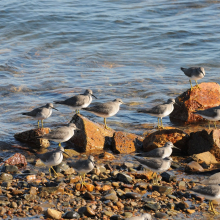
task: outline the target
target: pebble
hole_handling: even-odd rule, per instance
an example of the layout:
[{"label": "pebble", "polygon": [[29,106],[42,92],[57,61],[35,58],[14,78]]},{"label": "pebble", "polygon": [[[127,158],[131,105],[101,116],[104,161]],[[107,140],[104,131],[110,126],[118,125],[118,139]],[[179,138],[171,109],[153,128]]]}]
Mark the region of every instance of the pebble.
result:
[{"label": "pebble", "polygon": [[153,191],[158,191],[156,192],[162,193],[166,195],[171,194],[173,190],[173,188],[169,186],[157,186],[155,185],[152,187]]},{"label": "pebble", "polygon": [[106,195],[102,198],[105,200],[110,200],[116,202],[118,201],[118,198],[116,194],[112,193]]},{"label": "pebble", "polygon": [[156,212],[155,217],[155,218],[164,219],[168,219],[169,217],[166,213],[158,212]]},{"label": "pebble", "polygon": [[14,177],[10,174],[4,173],[2,173],[0,177],[0,180],[7,181],[14,179],[12,178]]},{"label": "pebble", "polygon": [[73,211],[69,211],[65,213],[62,217],[66,219],[79,219],[80,217],[80,216],[77,212]]},{"label": "pebble", "polygon": [[117,175],[117,179],[122,182],[127,183],[131,183],[132,181],[132,177],[131,177],[128,175],[124,173],[118,173]]},{"label": "pebble", "polygon": [[48,208],[46,212],[47,217],[58,220],[61,219],[62,213],[59,211],[49,208]]},{"label": "pebble", "polygon": [[136,199],[141,199],[142,196],[140,194],[133,192],[128,192],[130,193],[126,193],[125,195],[127,198]]}]

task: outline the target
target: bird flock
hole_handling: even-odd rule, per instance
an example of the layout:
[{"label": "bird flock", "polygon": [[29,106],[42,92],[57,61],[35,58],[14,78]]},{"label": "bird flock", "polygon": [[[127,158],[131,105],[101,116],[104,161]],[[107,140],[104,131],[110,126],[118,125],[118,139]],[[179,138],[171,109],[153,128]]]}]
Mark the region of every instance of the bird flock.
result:
[{"label": "bird flock", "polygon": [[[90,112],[100,117],[104,118],[104,125],[105,129],[109,129],[106,123],[106,118],[114,116],[119,111],[121,103],[123,104],[122,100],[118,98],[112,101],[104,103],[99,103],[88,108],[92,101],[92,97],[97,98],[93,93],[91,89],[87,89],[84,93],[72,97],[62,101],[56,101],[53,103],[69,106],[73,108],[78,115],[82,109],[83,110]],[[165,171],[170,168],[172,160],[171,156],[173,148],[176,148],[172,142],[167,142],[163,147],[155,149],[149,152],[146,152],[141,155],[143,157],[135,156],[132,157],[145,167],[153,171],[153,177],[156,172],[156,176],[153,179],[153,184],[159,184],[157,174]],[[56,150],[39,155],[37,156],[49,167],[49,171],[55,166],[62,162],[63,158],[64,149],[61,145],[62,142],[66,142],[74,135],[74,131],[78,129],[75,124],[71,123],[69,125],[54,129],[51,132],[40,137],[60,143]],[[218,173],[201,182],[204,186],[195,187],[190,190],[204,197],[209,200],[209,210],[216,214],[217,213],[213,206],[212,200],[220,199],[220,180],[220,173]],[[149,109],[138,109],[137,111],[141,113],[145,113],[158,118],[158,122],[157,129],[164,128],[162,121],[162,118],[168,116],[174,109],[175,99],[171,98],[164,103]],[[24,115],[32,117],[38,121],[38,129],[40,120],[43,128],[43,121],[52,115],[52,109],[59,110],[54,107],[52,103],[49,103],[41,107],[34,109],[29,112],[21,113]],[[84,179],[81,179],[83,185],[85,185],[85,174],[91,171],[94,167],[94,157],[90,155],[87,160],[81,160],[73,162],[70,164],[78,173]],[[193,88],[191,80],[195,80],[197,88],[199,88],[197,81],[205,76],[205,71],[203,67],[181,68],[181,69],[188,78],[191,86],[191,90],[195,89]],[[220,108],[218,107],[208,109],[195,112],[195,113],[210,121],[214,121],[215,127],[216,128],[215,122],[220,119]],[[147,214],[138,218],[134,217],[129,220],[137,219],[151,219],[150,215],[146,213]],[[55,169],[54,171],[56,175]],[[209,127],[210,129],[210,122]]]}]

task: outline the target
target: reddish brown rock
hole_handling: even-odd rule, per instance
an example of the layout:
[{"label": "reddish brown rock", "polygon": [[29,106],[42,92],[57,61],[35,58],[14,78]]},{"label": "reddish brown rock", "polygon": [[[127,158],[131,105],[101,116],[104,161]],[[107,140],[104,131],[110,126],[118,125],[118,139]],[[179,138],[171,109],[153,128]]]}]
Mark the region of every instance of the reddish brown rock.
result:
[{"label": "reddish brown rock", "polygon": [[75,123],[77,127],[77,128],[81,129],[72,137],[70,141],[73,143],[75,148],[82,152],[90,152],[102,150],[106,147],[107,148],[109,148],[112,144],[112,138],[114,133],[114,129],[106,129],[105,130],[104,125],[100,125],[89,120],[81,115],[77,114],[75,114],[72,119],[71,122]]},{"label": "reddish brown rock", "polygon": [[136,171],[138,172],[132,172],[132,175],[135,176],[135,179],[144,179],[151,180],[152,178],[152,176],[153,172],[151,171],[144,171],[146,172],[140,171]]},{"label": "reddish brown rock", "polygon": [[115,159],[114,155],[108,152],[103,152],[105,153],[101,153],[99,156],[99,158],[101,158],[107,160],[114,160]]},{"label": "reddish brown rock", "polygon": [[50,142],[46,139],[39,139],[39,136],[41,136],[50,132],[50,128],[39,128],[37,129],[33,129],[19,133],[16,133],[14,136],[17,140],[31,144],[31,146],[38,148],[46,148],[50,146]]},{"label": "reddish brown rock", "polygon": [[217,163],[216,159],[214,155],[208,151],[198,154],[194,154],[192,157],[195,161],[200,162],[204,162],[208,165],[212,164]]},{"label": "reddish brown rock", "polygon": [[[159,147],[163,147],[166,142],[170,141],[177,147],[182,150],[183,153],[187,153],[187,147],[186,149],[188,138],[189,140],[189,135],[184,132],[181,130],[174,128],[170,128],[172,129],[167,129],[159,130],[155,132],[148,134],[145,138],[143,142],[143,150],[147,152]],[[173,149],[174,152],[177,152],[178,150]]]},{"label": "reddish brown rock", "polygon": [[4,161],[5,164],[12,165],[19,165],[26,166],[27,164],[27,162],[25,156],[19,153],[17,153],[15,154],[9,158]]},{"label": "reddish brown rock", "polygon": [[189,89],[178,97],[176,100],[178,100],[178,105],[175,105],[174,110],[170,115],[170,119],[171,121],[180,120],[186,123],[193,123],[199,121],[205,120],[200,116],[192,113],[198,110],[202,110],[206,109],[220,105],[220,85],[214,82],[210,82],[208,83],[203,83],[199,84],[200,89],[196,87],[191,91],[190,89]]},{"label": "reddish brown rock", "polygon": [[113,151],[117,153],[124,153],[126,154],[134,152],[142,147],[142,144],[143,138],[134,134],[124,132],[120,131],[116,132],[115,131],[113,138],[114,139],[113,144]]}]

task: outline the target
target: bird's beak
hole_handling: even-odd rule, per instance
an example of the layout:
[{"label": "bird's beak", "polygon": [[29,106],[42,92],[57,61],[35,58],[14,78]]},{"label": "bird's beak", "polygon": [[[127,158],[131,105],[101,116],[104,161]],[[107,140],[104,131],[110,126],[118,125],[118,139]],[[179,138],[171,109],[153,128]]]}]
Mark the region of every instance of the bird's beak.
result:
[{"label": "bird's beak", "polygon": [[62,152],[64,153],[70,157],[70,155],[64,151]]},{"label": "bird's beak", "polygon": [[97,97],[96,96],[92,94],[92,96],[96,98],[97,100]]},{"label": "bird's beak", "polygon": [[177,102],[173,103],[176,104],[178,106],[180,106]]},{"label": "bird's beak", "polygon": [[59,110],[53,107],[53,109],[57,110],[58,112]]},{"label": "bird's beak", "polygon": [[172,147],[175,148],[179,150],[180,150],[178,147],[174,146]]}]

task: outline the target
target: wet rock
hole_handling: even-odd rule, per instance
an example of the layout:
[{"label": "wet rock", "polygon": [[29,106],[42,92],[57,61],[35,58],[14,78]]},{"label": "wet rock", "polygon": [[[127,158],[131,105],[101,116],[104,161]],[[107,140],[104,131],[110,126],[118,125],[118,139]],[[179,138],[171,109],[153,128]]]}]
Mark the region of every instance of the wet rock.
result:
[{"label": "wet rock", "polygon": [[210,134],[211,140],[212,140],[211,144],[212,142],[212,147],[210,151],[216,158],[220,159],[220,129],[214,129],[216,130],[212,130]]},{"label": "wet rock", "polygon": [[188,163],[185,168],[185,172],[195,172],[200,171],[198,172],[203,172],[204,170],[201,165],[194,161],[193,161],[189,163]]},{"label": "wet rock", "polygon": [[99,158],[105,159],[108,160],[114,160],[115,159],[114,155],[108,152],[103,152],[105,153],[101,153],[99,156]]},{"label": "wet rock", "polygon": [[37,187],[33,187],[33,185],[30,189],[29,194],[33,195],[37,195]]},{"label": "wet rock", "polygon": [[37,195],[25,194],[24,196],[25,200],[30,201],[39,200],[39,197]]},{"label": "wet rock", "polygon": [[28,175],[27,177],[26,175],[26,179],[28,182],[31,181],[36,180],[36,175]]},{"label": "wet rock", "polygon": [[168,219],[169,217],[166,213],[158,212],[157,211],[154,217],[156,218],[163,219]]},{"label": "wet rock", "polygon": [[178,185],[179,185],[179,190],[185,190],[186,188],[186,183],[184,181],[180,181]]},{"label": "wet rock", "polygon": [[171,174],[170,172],[164,172],[160,174],[162,178],[162,180],[167,182],[176,181],[176,176]]},{"label": "wet rock", "polygon": [[73,211],[69,211],[65,213],[62,217],[62,218],[67,219],[79,219],[80,217],[80,216],[77,212]]},{"label": "wet rock", "polygon": [[74,147],[78,150],[84,152],[90,152],[99,150],[103,150],[105,146],[105,148],[110,148],[112,144],[112,138],[114,133],[114,129],[105,129],[103,125],[100,125],[89,120],[81,115],[77,114],[75,114],[72,119],[71,122],[75,123],[76,125],[80,130],[78,130],[76,135],[75,135],[71,138],[70,142],[74,143]]},{"label": "wet rock", "polygon": [[17,173],[18,171],[18,167],[13,165],[6,165],[5,167],[4,165],[3,171],[7,173]]},{"label": "wet rock", "polygon": [[121,196],[125,194],[126,193],[122,190],[120,189],[116,189],[118,190],[116,191],[118,196]]},{"label": "wet rock", "polygon": [[25,156],[19,153],[15,153],[14,155],[9,157],[9,158],[4,161],[5,164],[12,165],[21,165],[26,166],[27,164],[27,162]]},{"label": "wet rock", "polygon": [[152,176],[153,172],[151,171],[135,171],[137,172],[132,172],[132,175],[135,176],[135,179],[144,179],[151,180],[152,178]]},{"label": "wet rock", "polygon": [[149,184],[145,182],[139,182],[135,184],[135,187],[137,187],[141,189],[147,189]]},{"label": "wet rock", "polygon": [[9,198],[6,196],[1,195],[0,198],[0,205],[2,206],[6,206],[10,204]]},{"label": "wet rock", "polygon": [[13,176],[10,174],[2,173],[0,177],[0,180],[7,181],[9,181],[13,179]]},{"label": "wet rock", "polygon": [[75,156],[79,156],[80,154],[80,153],[72,149],[65,149],[65,151],[68,155],[67,156],[64,152],[63,157],[65,158],[69,158]]},{"label": "wet rock", "polygon": [[113,138],[113,151],[117,153],[122,153],[126,154],[134,152],[137,150],[142,148],[142,144],[143,138],[134,134],[124,132],[120,131],[116,132],[115,131]]},{"label": "wet rock", "polygon": [[152,188],[153,191],[157,191],[157,192],[165,194],[165,195],[172,194],[173,188],[169,186],[158,186],[154,185]]},{"label": "wet rock", "polygon": [[118,198],[116,194],[112,193],[106,195],[102,198],[105,200],[110,200],[114,202],[117,202],[118,200]]},{"label": "wet rock", "polygon": [[192,91],[189,89],[178,97],[178,98],[175,99],[178,100],[178,105],[175,106],[173,111],[170,115],[170,119],[171,121],[180,120],[186,123],[191,123],[200,121],[205,120],[200,116],[192,113],[199,109],[206,109],[220,105],[220,85],[214,82],[209,82],[211,83],[203,83],[199,84],[200,89],[195,87]]},{"label": "wet rock", "polygon": [[110,217],[110,220],[123,220],[123,218],[119,215],[114,215]]},{"label": "wet rock", "polygon": [[11,204],[11,207],[16,209],[18,207],[17,203],[13,201]]},{"label": "wet rock", "polygon": [[214,155],[212,154],[208,151],[206,152],[205,152],[198,154],[194,154],[192,157],[195,161],[200,162],[206,162],[204,163],[208,165],[212,164],[217,163],[217,161]]},{"label": "wet rock", "polygon": [[49,208],[48,208],[46,212],[46,216],[53,219],[57,219],[57,220],[61,219],[62,213],[59,211]]},{"label": "wet rock", "polygon": [[124,214],[125,218],[129,218],[133,216],[134,215],[130,212],[124,212]]},{"label": "wet rock", "polygon": [[87,200],[95,200],[95,196],[90,193],[91,192],[87,192],[84,194],[84,198]]},{"label": "wet rock", "polygon": [[117,179],[122,182],[127,183],[131,183],[132,181],[132,177],[131,177],[128,175],[124,173],[118,173],[117,175]]},{"label": "wet rock", "polygon": [[175,205],[177,206],[177,207],[182,210],[185,210],[190,207],[189,206],[186,202],[181,202]]},{"label": "wet rock", "polygon": [[155,212],[161,208],[160,204],[158,203],[145,203],[144,207],[147,209],[154,210]]},{"label": "wet rock", "polygon": [[[155,132],[148,134],[145,138],[143,142],[143,150],[147,152],[152,150],[156,148],[163,147],[166,142],[171,141],[174,145],[180,149],[181,149],[184,154],[187,153],[186,145],[188,141],[189,137],[190,136],[181,130],[177,129],[162,129],[164,130],[159,130]],[[177,149],[173,149],[173,154],[175,153],[179,154],[181,152]]]},{"label": "wet rock", "polygon": [[110,216],[114,215],[114,213],[110,211],[104,210],[104,214],[109,217],[112,217]]},{"label": "wet rock", "polygon": [[187,213],[192,214],[196,211],[193,209],[186,209]]},{"label": "wet rock", "polygon": [[142,196],[140,194],[133,192],[128,192],[130,193],[126,193],[125,195],[127,198],[136,199],[141,199]]},{"label": "wet rock", "polygon": [[36,129],[33,129],[19,133],[16,133],[14,136],[16,139],[22,142],[25,142],[30,144],[34,147],[39,148],[46,148],[50,146],[50,142],[46,139],[39,138],[39,136],[41,136],[50,132],[50,128],[40,128]]},{"label": "wet rock", "polygon": [[80,207],[78,211],[79,214],[83,214],[87,216],[94,216],[95,215],[95,211],[91,208],[88,206],[84,206],[86,207]]}]

